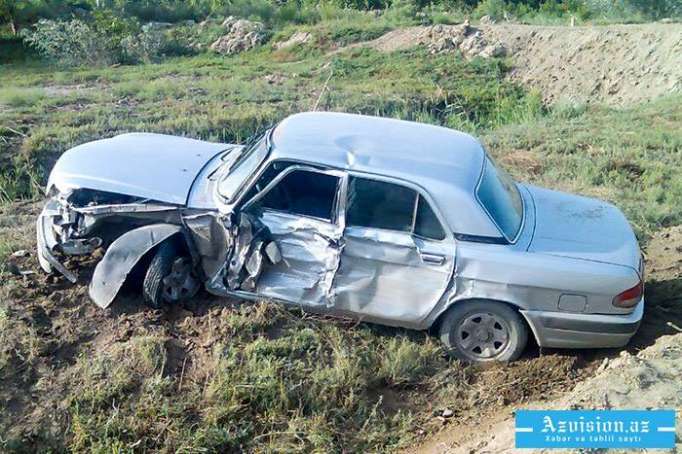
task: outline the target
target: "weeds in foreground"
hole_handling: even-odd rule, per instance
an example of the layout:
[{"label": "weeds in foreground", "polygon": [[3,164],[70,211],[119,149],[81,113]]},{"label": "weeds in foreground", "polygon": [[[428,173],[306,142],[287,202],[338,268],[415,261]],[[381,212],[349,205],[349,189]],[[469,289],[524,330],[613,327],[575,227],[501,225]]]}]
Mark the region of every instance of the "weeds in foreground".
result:
[{"label": "weeds in foreground", "polygon": [[[339,322],[319,322],[300,318],[277,306],[262,304],[256,306],[246,305],[230,311],[213,311],[198,321],[204,328],[211,327],[204,342],[211,347],[185,353],[184,359],[170,358],[168,348],[170,340],[165,336],[135,337],[79,359],[74,391],[69,398],[73,433],[72,449],[95,450],[115,445],[128,446],[140,440],[139,449],[230,451],[268,447],[275,450],[333,451],[342,446],[349,450],[383,449],[403,445],[413,437],[414,413],[408,408],[385,414],[384,390],[416,389],[433,370],[462,367],[457,363],[447,361],[435,341],[416,333],[384,336],[381,329],[364,327],[348,330]],[[133,400],[137,411],[111,413],[112,406],[128,406]],[[163,429],[168,434],[162,438],[148,436]]]},{"label": "weeds in foreground", "polygon": [[39,176],[39,170],[26,165],[19,164],[8,169],[0,169],[0,204],[7,204],[22,199],[36,199],[43,195],[41,178]]}]

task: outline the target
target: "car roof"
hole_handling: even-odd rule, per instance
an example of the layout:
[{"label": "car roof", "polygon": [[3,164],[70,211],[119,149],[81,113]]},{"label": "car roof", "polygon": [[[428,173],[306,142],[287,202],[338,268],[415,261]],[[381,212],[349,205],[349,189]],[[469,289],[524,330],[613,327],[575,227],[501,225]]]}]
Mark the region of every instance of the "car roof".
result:
[{"label": "car roof", "polygon": [[272,134],[272,150],[269,160],[282,159],[309,163],[334,168],[374,174],[409,181],[422,187],[434,200],[453,231],[457,233],[469,235],[499,237],[499,231],[477,202],[475,193],[485,158],[485,152],[478,140],[467,134],[443,127],[393,119],[343,113],[321,112],[307,112],[289,116],[276,126]]}]

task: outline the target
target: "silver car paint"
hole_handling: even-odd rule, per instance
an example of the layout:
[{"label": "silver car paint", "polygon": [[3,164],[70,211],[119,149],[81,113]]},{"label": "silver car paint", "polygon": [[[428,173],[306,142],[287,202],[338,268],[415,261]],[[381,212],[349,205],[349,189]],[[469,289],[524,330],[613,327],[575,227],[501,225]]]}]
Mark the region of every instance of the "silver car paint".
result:
[{"label": "silver car paint", "polygon": [[54,189],[64,193],[81,188],[86,188],[127,195],[180,205],[185,205],[191,187],[202,167],[214,156],[231,147],[227,144],[210,143],[193,139],[159,134],[141,133],[130,133],[116,136],[112,138],[89,142],[75,147],[62,154],[52,170],[47,185],[48,193]]},{"label": "silver car paint", "polygon": [[[283,140],[320,115],[324,122],[335,121],[363,123],[367,117],[332,114],[305,114],[286,135],[275,129],[272,153],[260,169],[281,158],[331,168],[328,172],[340,177],[338,216],[333,222],[269,211],[257,219],[235,212],[235,204],[225,204],[216,192],[221,152],[235,146],[224,144],[201,145],[203,163],[191,156],[185,164],[179,154],[169,161],[157,160],[155,174],[172,175],[179,169],[194,168],[193,185],[183,178],[176,187],[181,196],[165,196],[161,202],[177,203],[181,198],[188,202],[185,206],[164,206],[178,215],[199,256],[208,291],[220,295],[232,295],[249,299],[266,298],[304,306],[315,311],[344,315],[390,325],[420,329],[429,328],[450,305],[473,299],[499,300],[519,307],[541,346],[612,346],[625,344],[633,332],[605,333],[563,329],[561,323],[574,328],[577,323],[633,326],[641,317],[643,301],[636,308],[624,309],[612,305],[614,295],[638,283],[639,251],[632,231],[618,210],[602,202],[519,184],[526,211],[522,230],[514,244],[489,244],[455,239],[450,221],[457,215],[467,234],[491,237],[491,223],[469,189],[468,201],[463,202],[464,189],[480,171],[472,150],[468,150],[471,178],[458,169],[459,179],[445,195],[456,195],[457,213],[452,214],[453,201],[441,193],[446,179],[418,174],[409,181],[410,164],[367,157],[368,150],[377,150],[378,142],[360,139],[369,134],[365,127],[352,136],[343,134],[333,142],[337,148],[317,161],[309,147],[295,152],[277,149],[278,139],[289,146],[314,139],[308,135],[297,141]],[[409,234],[345,226],[345,185],[347,173],[392,181],[418,189],[430,202],[449,234],[444,241],[428,240]],[[77,190],[81,182],[89,183],[85,188],[149,197],[151,190],[136,195],[120,170],[118,189],[111,185],[114,178],[100,178],[89,162],[84,170],[71,157],[55,167],[58,174],[49,180],[59,189]],[[596,228],[608,221],[616,228],[621,243],[603,241],[609,232]],[[71,208],[75,212],[98,219],[108,213],[83,213],[83,208]],[[56,219],[51,201],[41,219]],[[404,122],[386,121],[390,132],[396,133]],[[58,240],[48,246],[39,240],[42,251],[56,252]],[[412,171],[425,173],[433,164],[428,162]],[[51,226],[39,222],[39,238]],[[556,225],[554,229],[539,217],[547,215]],[[173,191],[168,187],[155,187],[154,193]],[[160,158],[163,147],[149,144]],[[380,176],[382,163],[389,165],[390,171]],[[431,127],[424,127],[423,136],[435,132]],[[87,172],[93,172],[98,177],[81,179]],[[262,195],[277,182],[273,181],[259,194]]]},{"label": "silver car paint", "polygon": [[99,307],[106,308],[113,302],[129,273],[142,257],[153,248],[172,236],[182,233],[182,229],[179,225],[167,224],[152,224],[135,229],[125,233],[112,243],[107,250],[106,254],[96,267],[89,286],[89,294],[91,298]]},{"label": "silver car paint", "polygon": [[[425,189],[436,201],[452,230],[461,234],[485,236],[500,236],[500,232],[472,196],[483,168],[485,153],[480,143],[470,135],[442,127],[384,118],[331,112],[312,112],[292,115],[281,122],[273,132],[270,160],[290,160],[386,177],[411,183]],[[468,216],[459,216],[462,211],[467,212]]]},{"label": "silver car paint", "polygon": [[224,153],[220,153],[204,165],[202,169],[195,179],[188,196],[187,203],[188,208],[205,209],[211,210],[216,208],[216,204],[215,195],[217,190],[216,187],[222,175],[220,170],[226,156],[233,152],[238,152],[244,147],[237,145],[224,144],[227,148]]},{"label": "silver car paint", "polygon": [[534,238],[528,250],[534,252],[628,266],[636,266],[640,257],[640,251],[633,232],[621,211],[613,205],[600,200],[563,193],[533,186],[526,186],[531,193],[538,213]]}]

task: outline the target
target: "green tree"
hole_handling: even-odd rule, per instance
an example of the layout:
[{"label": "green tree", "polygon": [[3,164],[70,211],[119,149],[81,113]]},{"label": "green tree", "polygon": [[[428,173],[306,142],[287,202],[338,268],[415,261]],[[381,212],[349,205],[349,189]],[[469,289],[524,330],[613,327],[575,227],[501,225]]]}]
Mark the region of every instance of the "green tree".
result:
[{"label": "green tree", "polygon": [[7,26],[13,35],[18,34],[19,29],[33,24],[40,19],[71,18],[75,13],[90,10],[88,0],[0,0],[0,28]]}]

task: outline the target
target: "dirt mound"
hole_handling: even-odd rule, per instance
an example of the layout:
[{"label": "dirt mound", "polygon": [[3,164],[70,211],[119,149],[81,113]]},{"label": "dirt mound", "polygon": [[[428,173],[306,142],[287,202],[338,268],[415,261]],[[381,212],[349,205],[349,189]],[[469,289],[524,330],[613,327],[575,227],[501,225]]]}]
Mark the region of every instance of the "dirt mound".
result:
[{"label": "dirt mound", "polygon": [[478,57],[486,58],[495,57],[500,57],[506,55],[506,49],[501,43],[497,42],[489,43],[480,30],[469,26],[466,22],[464,25],[453,27],[446,27],[439,25],[430,28],[428,38],[428,48],[431,53],[436,53],[451,52],[457,50],[467,59]]},{"label": "dirt mound", "polygon": [[[553,409],[582,408],[595,409],[682,408],[682,340],[682,334],[661,338],[653,345],[635,355],[624,352],[616,359],[605,359],[595,376],[578,384],[575,389],[558,400],[547,403],[535,403],[523,407],[534,409],[542,408]],[[489,426],[483,433],[478,432],[475,438],[461,442],[450,439],[448,443],[432,444],[426,447],[422,452],[468,453],[473,452],[505,453],[516,452],[514,448],[514,419],[509,415],[502,420]],[[682,433],[682,428],[677,428],[678,441]],[[541,450],[537,452],[552,452],[556,450]],[[678,451],[682,444],[677,444]]]},{"label": "dirt mound", "polygon": [[[391,52],[421,45],[433,50],[460,50],[466,56],[492,56],[509,55],[514,65],[509,77],[541,92],[544,102],[599,103],[623,105],[645,101],[682,89],[682,26],[678,24],[623,25],[603,27],[548,27],[511,24],[479,25],[474,32],[471,46],[461,46],[458,37],[462,36],[462,25],[422,27],[411,27],[392,31],[372,41],[360,44],[385,52]],[[480,52],[468,52],[469,48]]]},{"label": "dirt mound", "polygon": [[648,25],[627,25],[603,27],[543,27],[504,25],[486,27],[484,33],[503,43],[513,57],[514,67],[511,77],[540,90],[544,99],[549,102],[564,101],[584,103],[592,102],[619,105],[641,102],[682,89],[682,27],[678,24],[652,24]]},{"label": "dirt mound", "polygon": [[661,335],[670,335],[682,332],[682,226],[676,226],[658,231],[650,240],[645,249],[646,273],[647,272],[645,289],[646,307],[644,316],[638,332],[629,345],[629,350],[634,353],[653,344]]},{"label": "dirt mound", "polygon": [[273,48],[277,50],[286,49],[297,45],[301,45],[309,42],[314,36],[309,32],[301,31],[297,31],[286,40],[277,42],[273,44]]},{"label": "dirt mound", "polygon": [[391,31],[372,41],[359,44],[374,48],[383,52],[389,52],[406,49],[419,45],[423,45],[427,47],[430,53],[441,53],[458,51],[467,59],[478,57],[486,58],[503,56],[506,52],[505,48],[499,41],[489,42],[481,30],[466,23],[457,26],[439,25],[428,27],[413,27]]}]

